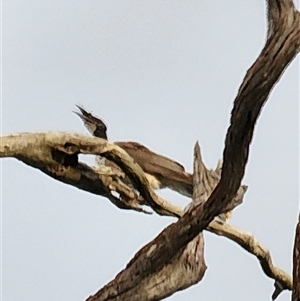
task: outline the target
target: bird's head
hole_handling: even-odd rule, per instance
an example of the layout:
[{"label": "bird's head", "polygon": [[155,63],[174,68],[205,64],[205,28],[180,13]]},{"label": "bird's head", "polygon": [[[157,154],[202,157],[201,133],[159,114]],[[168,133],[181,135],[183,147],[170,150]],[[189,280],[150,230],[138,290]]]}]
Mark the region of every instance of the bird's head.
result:
[{"label": "bird's head", "polygon": [[93,136],[100,138],[106,139],[107,141],[107,128],[103,121],[101,119],[94,116],[90,113],[89,113],[80,106],[76,105],[79,110],[80,110],[80,114],[79,112],[72,111],[81,118],[84,123],[85,127],[91,132]]}]

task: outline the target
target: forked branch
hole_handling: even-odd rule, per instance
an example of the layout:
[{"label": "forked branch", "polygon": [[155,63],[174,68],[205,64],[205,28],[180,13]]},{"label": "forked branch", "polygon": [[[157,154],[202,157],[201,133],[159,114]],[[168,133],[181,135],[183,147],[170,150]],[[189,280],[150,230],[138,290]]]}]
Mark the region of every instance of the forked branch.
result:
[{"label": "forked branch", "polygon": [[[129,156],[112,143],[105,140],[84,135],[67,133],[53,132],[46,133],[25,133],[1,137],[0,152],[0,157],[14,157],[20,159],[25,163],[46,173],[52,177],[63,182],[88,191],[95,194],[106,196],[117,206],[126,209],[133,209],[141,211],[138,198],[136,198],[137,203],[128,203],[128,198],[125,202],[111,195],[111,185],[118,183],[117,178],[118,174],[109,170],[96,170],[84,164],[78,162],[78,153],[101,155],[108,156],[121,164],[126,172],[135,181],[136,185],[140,190],[144,199],[147,200],[152,197],[150,204],[155,203],[154,209],[161,215],[171,215],[179,217],[183,215],[183,209],[158,197],[145,180],[144,174]],[[259,259],[263,269],[272,272],[266,274],[284,287],[291,290],[291,277],[273,265],[268,251],[260,244],[253,245],[253,239],[249,239],[250,235],[246,234],[230,225],[219,223],[213,220],[206,230],[216,234],[224,236],[234,241]],[[173,263],[166,268],[163,273],[168,273],[168,270],[175,269],[175,264],[179,270],[181,258],[186,258],[192,261],[190,250],[196,250],[202,240],[201,236],[197,236],[188,246],[183,253],[178,253]],[[199,152],[198,161],[200,161],[198,169],[200,169],[202,174],[201,183],[205,184],[196,187],[206,188],[206,190],[196,190],[197,193],[206,199],[210,193],[210,188],[205,183],[207,176],[206,171]],[[190,206],[189,211],[197,205],[198,195],[195,202]],[[178,281],[178,287],[187,287],[181,282],[180,286]],[[195,279],[198,279],[199,274],[195,273]],[[130,192],[127,197],[130,198]]]},{"label": "forked branch", "polygon": [[[160,270],[166,262],[162,254],[168,254],[169,261],[204,229],[208,226],[215,216],[221,213],[222,209],[226,206],[237,192],[242,180],[248,158],[250,144],[253,136],[254,127],[262,108],[275,84],[279,80],[285,69],[299,51],[300,39],[299,12],[296,11],[292,1],[288,0],[268,0],[268,37],[264,48],[256,61],[248,71],[244,79],[234,103],[231,119],[231,123],[226,136],[221,179],[216,188],[205,203],[201,203],[192,209],[187,211],[178,221],[167,228],[154,240],[156,244],[150,243],[137,253],[130,263],[130,269],[135,272],[128,278],[123,278],[119,276],[96,294],[91,300],[113,300],[113,297],[127,290],[140,284],[139,274],[147,276],[147,272],[152,273]],[[141,299],[144,292],[140,292]]]},{"label": "forked branch", "polygon": [[[200,202],[191,207],[179,220],[162,231],[155,239],[140,250],[121,273],[111,282],[93,296],[89,300],[113,300],[129,291],[134,291],[137,300],[148,300],[143,297],[145,292],[144,281],[161,272],[167,264],[172,265],[183,252],[190,242],[197,238],[203,230],[207,228],[215,216],[223,212],[237,192],[243,177],[256,121],[272,89],[280,78],[286,68],[300,50],[300,17],[291,0],[268,0],[268,31],[266,44],[258,58],[248,71],[235,99],[231,117],[230,127],[227,132],[223,157],[223,166],[220,181],[212,193],[205,202]],[[153,209],[160,214],[166,214],[180,216],[181,211],[162,204],[151,189],[141,169],[124,154],[111,145],[96,138],[90,138],[84,142],[77,136],[59,135],[53,140],[47,140],[50,134],[43,134],[32,134],[26,141],[13,139],[16,144],[20,143],[23,148],[23,152],[15,153],[20,145],[5,144],[5,139],[12,139],[12,136],[3,137],[0,152],[0,156],[13,156],[32,166],[37,168],[56,178],[69,184],[79,183],[80,188],[88,191],[87,180],[94,179],[100,183],[100,188],[95,184],[91,190],[95,190],[99,194],[106,194],[113,199],[109,194],[111,190],[107,190],[92,170],[80,165],[84,172],[78,169],[77,156],[79,152],[101,154],[108,157],[112,160],[120,160],[125,164],[128,174],[139,189],[142,196]],[[290,281],[287,276],[281,284],[283,289],[291,289]],[[119,207],[130,208],[127,202],[117,203]],[[53,146],[41,143],[43,139],[53,142]],[[184,287],[177,283],[174,288],[174,292]],[[40,161],[40,153],[46,153],[44,160]],[[271,269],[268,263],[266,271],[271,276]],[[134,204],[141,211],[138,202]],[[121,300],[134,300],[129,297]],[[58,151],[53,153],[55,146]],[[200,240],[198,246],[203,246]]]}]

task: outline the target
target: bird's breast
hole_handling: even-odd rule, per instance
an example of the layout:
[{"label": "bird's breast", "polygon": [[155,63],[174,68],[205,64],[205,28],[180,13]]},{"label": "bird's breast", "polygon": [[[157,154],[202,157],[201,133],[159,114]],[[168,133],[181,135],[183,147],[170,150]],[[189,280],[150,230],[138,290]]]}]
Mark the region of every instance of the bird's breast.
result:
[{"label": "bird's breast", "polygon": [[145,173],[146,176],[152,189],[157,190],[163,188],[162,185],[162,183],[154,176],[147,173]]}]

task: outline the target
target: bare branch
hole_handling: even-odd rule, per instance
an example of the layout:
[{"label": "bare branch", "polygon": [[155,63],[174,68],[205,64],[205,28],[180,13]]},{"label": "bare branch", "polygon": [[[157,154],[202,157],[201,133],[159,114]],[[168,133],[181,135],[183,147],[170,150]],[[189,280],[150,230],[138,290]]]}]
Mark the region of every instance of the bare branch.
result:
[{"label": "bare branch", "polygon": [[[144,211],[139,203],[141,201],[133,190],[121,182],[119,171],[99,169],[89,167],[85,164],[78,162],[78,153],[100,155],[108,157],[121,165],[143,198],[143,204],[149,204],[158,214],[175,216],[179,217],[182,211],[180,207],[174,205],[159,197],[150,187],[147,179],[142,169],[132,159],[126,152],[116,145],[105,140],[80,134],[59,132],[48,132],[46,133],[24,133],[6,136],[1,137],[0,153],[0,157],[14,157],[35,168],[39,169],[48,175],[58,180],[95,194],[105,196],[114,204],[118,207],[124,209],[133,209],[139,211]],[[119,198],[112,195],[110,189],[115,189],[123,197]]]},{"label": "bare branch", "polygon": [[296,228],[295,239],[294,243],[293,262],[293,284],[292,301],[300,301],[300,213],[299,215],[298,222]]},{"label": "bare branch", "polygon": [[[78,134],[62,132],[41,132],[39,133],[23,133],[6,136],[1,137],[0,157],[14,157],[35,168],[39,169],[48,175],[58,180],[95,194],[105,196],[116,206],[123,209],[131,209],[139,211],[143,211],[141,205],[150,205],[159,215],[168,215],[180,217],[183,209],[161,198],[151,189],[147,179],[143,171],[125,151],[115,144],[99,138]],[[201,181],[206,198],[210,195],[220,180],[221,168],[220,163],[215,170],[208,170],[205,166],[200,157],[201,167]],[[90,167],[78,161],[78,153],[100,155],[110,159],[123,169],[121,170],[103,165],[95,167]],[[229,204],[222,209],[221,213],[231,210],[241,203],[248,186],[243,185]],[[141,197],[137,195],[136,191],[122,182],[124,175],[123,170],[130,179],[136,190],[140,192]],[[115,191],[121,195],[118,199],[110,192]]]},{"label": "bare branch", "polygon": [[[91,143],[90,152],[98,155],[99,150],[94,150],[97,144],[99,148],[99,139],[84,135],[53,132],[51,133],[29,133],[6,136],[2,137],[0,147],[0,157],[12,156],[21,160],[33,167],[38,168],[54,178],[63,182],[99,195],[102,195],[108,198],[118,207],[128,209],[141,210],[138,197],[133,190],[118,180],[124,176],[117,173],[121,171],[107,170],[107,166],[101,167],[97,167],[97,170],[80,163],[76,166],[63,166],[69,160],[66,153],[67,151],[69,156],[75,155],[77,150],[72,152],[63,148],[68,146],[85,148],[81,144]],[[241,231],[229,225],[225,225],[212,221],[206,230],[216,234],[224,236],[236,242],[255,256],[260,255],[249,246],[250,240],[246,237],[243,242]],[[209,181],[211,174],[214,177],[221,172],[221,166],[219,163],[214,173],[206,168],[202,161],[200,150],[194,154],[198,157],[199,164],[194,167],[200,175],[202,181]],[[160,214],[164,215],[167,211],[168,215],[183,216],[183,209],[160,198],[158,203],[163,209]],[[193,199],[198,199],[204,195],[203,201],[209,195],[207,190],[211,190],[210,186],[204,183],[204,185],[197,186],[203,190],[194,190],[195,195]],[[290,278],[286,273],[283,278],[275,272],[271,277],[280,282],[282,282],[284,287],[291,287],[291,282],[285,284],[284,278]],[[111,194],[110,190],[119,191],[125,199],[125,203],[116,198]],[[100,139],[104,151],[107,151],[106,143],[114,150],[114,145]],[[264,264],[270,264],[269,270],[272,270],[272,262],[268,260]],[[193,206],[198,202],[192,202],[186,210]],[[60,149],[61,155],[53,157]],[[264,250],[265,248],[260,245],[257,249]],[[242,199],[243,195],[237,195],[236,198]],[[134,165],[130,168],[134,170]],[[121,156],[118,160],[122,160]]]},{"label": "bare branch", "polygon": [[[275,283],[278,283],[282,289],[280,290],[292,290],[292,277],[282,270],[274,265],[269,250],[262,245],[257,240],[251,233],[243,231],[232,226],[228,224],[221,224],[216,221],[212,221],[208,226],[207,230],[214,233],[218,235],[224,236],[235,242],[251,254],[255,256],[259,261],[263,271],[269,277],[275,280]],[[272,299],[275,300],[275,298]]]},{"label": "bare branch", "polygon": [[[55,141],[57,139],[62,138],[61,135],[67,135],[60,133],[25,133],[6,136],[1,137],[0,152],[0,157],[14,157],[35,168],[39,169],[51,177],[64,183],[72,185],[80,189],[99,195],[107,197],[113,204],[122,209],[131,209],[139,211],[144,211],[142,207],[140,206],[136,197],[130,190],[126,190],[119,182],[116,174],[115,176],[112,170],[109,171],[97,170],[79,162],[77,154],[67,154],[48,144],[48,139]],[[115,197],[111,192],[111,188],[123,195],[126,200],[130,199],[130,202],[125,202],[120,198]]]},{"label": "bare branch", "polygon": [[[237,193],[243,177],[256,121],[272,89],[290,63],[299,51],[300,47],[300,17],[291,0],[268,0],[268,34],[266,44],[257,60],[248,71],[238,92],[232,112],[231,123],[226,136],[221,179],[214,190],[205,202],[200,202],[194,207],[189,210],[175,223],[166,228],[157,237],[138,252],[123,271],[110,283],[93,296],[89,300],[112,300],[118,296],[125,296],[129,290],[135,291],[140,298],[143,294],[141,283],[156,273],[160,273],[167,264],[172,265],[190,242],[194,239],[209,225],[213,218],[223,212]],[[92,178],[95,174],[90,174],[91,170],[83,168],[84,172],[73,169],[79,165],[77,153],[92,153],[106,157],[118,163],[130,178],[147,203],[159,214],[181,216],[181,211],[162,202],[150,188],[142,169],[121,149],[110,143],[105,142],[97,138],[86,137],[82,140],[80,135],[73,134],[73,136],[42,133],[38,136],[37,134],[27,134],[27,140],[11,139],[12,145],[5,144],[12,136],[4,137],[4,147],[1,143],[0,156],[13,156],[32,166],[41,170],[49,175],[65,182],[87,190],[86,184],[87,174]],[[261,255],[266,257],[260,262],[267,262],[266,266],[262,265],[263,269],[272,277],[278,277],[272,268],[267,250],[257,255],[261,261]],[[91,189],[102,195],[111,191],[96,177],[101,187]],[[250,240],[243,246],[248,248],[254,254],[258,246]],[[121,202],[117,205],[130,209],[130,205]],[[45,160],[40,161],[41,153],[46,153]],[[283,282],[288,289],[288,276]],[[244,240],[239,240],[240,244],[244,244]],[[18,153],[18,149],[24,150]]]},{"label": "bare branch", "polygon": [[[161,255],[166,263],[158,269],[154,266],[149,265],[146,269],[137,271],[133,259],[121,273],[110,283],[101,290],[94,296],[88,298],[89,301],[96,300],[128,300],[132,301],[155,300],[159,300],[168,296],[179,290],[186,288],[201,281],[206,270],[206,266],[204,258],[204,245],[203,234],[200,233],[190,242],[184,248],[180,249],[174,257],[170,259],[167,253]],[[194,172],[194,182],[195,188],[193,200],[196,204],[200,202],[204,195],[198,190],[203,190],[201,183],[202,171],[201,167],[202,163],[198,144],[195,149]],[[138,254],[149,256],[158,249],[155,239],[151,242],[151,247],[145,255],[145,248],[141,249]],[[138,282],[138,285],[130,285],[131,281]],[[135,280],[132,279],[136,276]]]},{"label": "bare branch", "polygon": [[231,119],[231,123],[226,136],[224,154],[223,152],[224,164],[222,170],[221,179],[216,188],[204,204],[200,203],[194,208],[188,211],[175,223],[166,228],[155,240],[144,247],[141,251],[136,254],[127,267],[131,269],[131,277],[124,278],[124,271],[119,274],[114,281],[110,283],[93,296],[90,300],[109,300],[122,293],[139,285],[140,275],[148,276],[148,272],[153,273],[160,270],[167,263],[190,241],[196,237],[201,231],[207,227],[214,217],[221,213],[222,209],[227,206],[237,192],[244,174],[255,124],[263,106],[275,84],[279,79],[286,67],[298,53],[300,40],[299,15],[295,10],[291,1],[287,0],[269,0],[269,8],[268,15],[269,29],[267,42],[259,57],[247,73],[235,99]]}]

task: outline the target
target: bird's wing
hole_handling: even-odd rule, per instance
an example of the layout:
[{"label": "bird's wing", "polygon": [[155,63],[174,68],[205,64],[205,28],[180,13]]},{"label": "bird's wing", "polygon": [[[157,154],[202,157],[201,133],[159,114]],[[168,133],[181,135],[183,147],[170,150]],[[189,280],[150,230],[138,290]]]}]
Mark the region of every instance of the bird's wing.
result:
[{"label": "bird's wing", "polygon": [[144,169],[144,166],[148,170],[153,170],[153,171],[157,168],[164,168],[172,170],[178,172],[186,172],[183,166],[177,162],[164,156],[158,154],[150,150],[146,147],[141,144],[134,142],[129,141],[127,142],[114,142],[123,149]]},{"label": "bird's wing", "polygon": [[178,172],[185,172],[184,167],[180,164],[168,158],[161,155],[156,154],[146,147],[136,142],[130,142],[132,141],[125,142],[114,142],[119,146],[125,150],[145,171],[151,174],[155,172],[160,172],[161,168],[170,170]]},{"label": "bird's wing", "polygon": [[192,196],[192,174],[186,173],[183,166],[177,162],[164,156],[158,154],[150,150],[144,146],[136,142],[115,142],[118,146],[125,150],[140,166],[145,172],[156,177],[162,184],[161,188],[168,187],[178,192],[187,196]]}]

